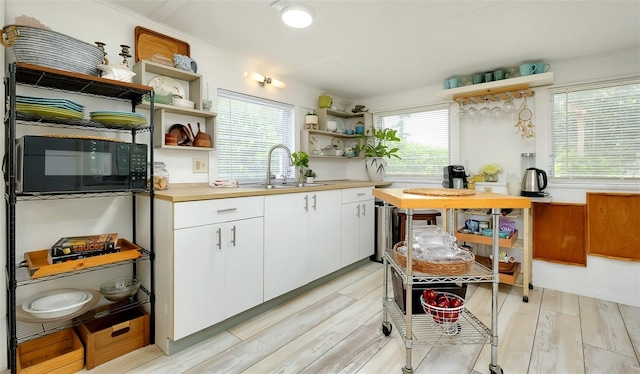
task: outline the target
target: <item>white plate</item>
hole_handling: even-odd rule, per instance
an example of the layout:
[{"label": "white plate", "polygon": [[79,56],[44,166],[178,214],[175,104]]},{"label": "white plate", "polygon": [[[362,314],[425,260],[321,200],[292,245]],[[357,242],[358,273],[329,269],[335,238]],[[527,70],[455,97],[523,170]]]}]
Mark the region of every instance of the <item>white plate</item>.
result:
[{"label": "white plate", "polygon": [[[22,305],[22,309],[26,312],[37,318],[46,319],[61,317],[72,314],[79,310],[87,303],[93,299],[93,293],[84,290],[70,289],[59,289],[57,290],[51,290],[38,295],[29,300]],[[50,296],[67,293],[71,293],[73,292],[82,292],[85,296],[82,300],[59,308],[48,310],[37,310],[30,307],[34,301]]]},{"label": "white plate", "polygon": [[155,92],[163,95],[167,95],[178,96],[183,99],[187,97],[184,89],[179,83],[179,82],[172,78],[164,76],[159,76],[153,79],[147,84],[152,87],[153,87]]},{"label": "white plate", "polygon": [[71,305],[75,304],[84,300],[88,297],[86,293],[82,291],[72,291],[68,292],[63,292],[51,295],[41,297],[33,301],[30,306],[31,310],[48,311],[53,311],[67,309]]}]

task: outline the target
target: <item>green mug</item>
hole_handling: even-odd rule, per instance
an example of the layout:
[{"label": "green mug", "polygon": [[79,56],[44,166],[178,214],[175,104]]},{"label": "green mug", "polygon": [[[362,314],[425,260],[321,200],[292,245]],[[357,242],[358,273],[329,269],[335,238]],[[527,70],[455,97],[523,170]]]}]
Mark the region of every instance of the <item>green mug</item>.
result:
[{"label": "green mug", "polygon": [[525,64],[521,64],[519,68],[521,76],[525,76],[530,75],[536,73],[537,67],[535,64],[527,63],[523,63]]},{"label": "green mug", "polygon": [[509,77],[509,73],[507,72],[503,69],[499,69],[493,72],[494,79],[497,80],[495,81],[502,80]]}]

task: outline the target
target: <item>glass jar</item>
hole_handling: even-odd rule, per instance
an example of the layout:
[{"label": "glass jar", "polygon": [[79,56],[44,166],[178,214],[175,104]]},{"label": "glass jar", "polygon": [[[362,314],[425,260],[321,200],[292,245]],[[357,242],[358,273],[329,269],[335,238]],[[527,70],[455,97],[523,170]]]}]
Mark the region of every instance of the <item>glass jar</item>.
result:
[{"label": "glass jar", "polygon": [[522,174],[520,175],[524,176],[526,170],[530,168],[535,168],[536,166],[536,153],[521,153],[521,162]]},{"label": "glass jar", "polygon": [[[154,190],[164,190],[168,189],[169,183],[169,174],[166,168],[166,164],[163,162],[154,162],[153,165],[154,184],[153,186]],[[148,165],[148,175],[150,176],[151,162]],[[147,181],[147,188],[150,188],[149,178]]]}]

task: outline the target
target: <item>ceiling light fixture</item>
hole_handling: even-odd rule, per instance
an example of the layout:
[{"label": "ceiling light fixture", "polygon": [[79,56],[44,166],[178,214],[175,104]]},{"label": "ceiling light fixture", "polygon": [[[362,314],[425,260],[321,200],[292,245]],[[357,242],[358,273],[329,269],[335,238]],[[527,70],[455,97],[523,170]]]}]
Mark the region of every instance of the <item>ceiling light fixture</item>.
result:
[{"label": "ceiling light fixture", "polygon": [[258,73],[254,73],[244,70],[244,77],[252,79],[257,82],[259,86],[263,87],[267,84],[279,88],[285,88],[287,84],[279,80],[268,77]]},{"label": "ceiling light fixture", "polygon": [[281,11],[281,17],[283,22],[287,25],[294,28],[305,28],[311,25],[313,21],[313,16],[310,10],[301,6],[293,5],[284,7]]}]

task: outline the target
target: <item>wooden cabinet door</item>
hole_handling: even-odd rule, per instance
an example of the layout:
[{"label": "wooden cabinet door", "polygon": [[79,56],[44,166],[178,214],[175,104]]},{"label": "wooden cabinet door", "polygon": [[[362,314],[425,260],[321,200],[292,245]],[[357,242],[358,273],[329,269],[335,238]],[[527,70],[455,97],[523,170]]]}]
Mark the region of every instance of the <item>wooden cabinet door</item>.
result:
[{"label": "wooden cabinet door", "polygon": [[638,251],[638,243],[640,239],[640,193],[591,193],[587,194],[588,220],[588,232],[589,254],[593,255],[625,260],[640,261],[640,251]]},{"label": "wooden cabinet door", "polygon": [[533,203],[533,259],[543,260],[565,264],[586,266],[587,255],[586,238],[586,208],[584,204],[552,203]]}]

